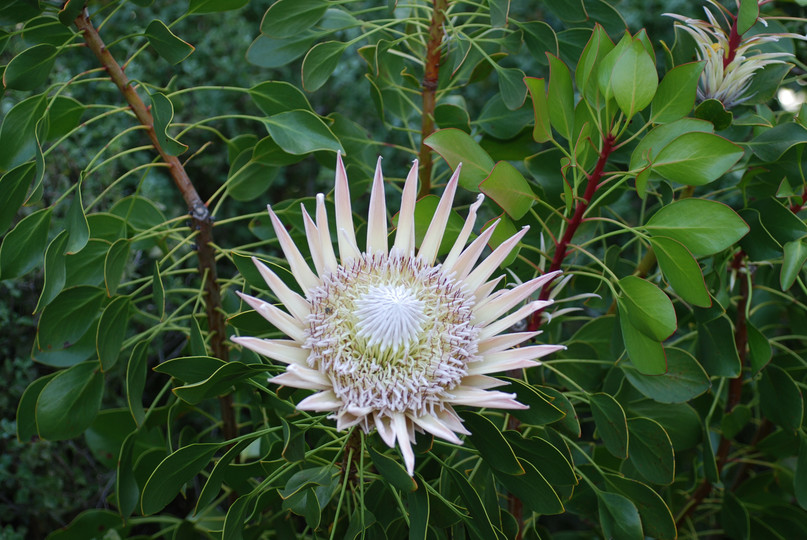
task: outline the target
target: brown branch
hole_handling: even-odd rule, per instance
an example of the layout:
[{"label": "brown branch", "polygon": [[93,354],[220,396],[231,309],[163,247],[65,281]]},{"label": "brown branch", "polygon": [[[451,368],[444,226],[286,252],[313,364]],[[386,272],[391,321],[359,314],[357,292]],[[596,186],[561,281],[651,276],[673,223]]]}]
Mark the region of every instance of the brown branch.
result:
[{"label": "brown branch", "polygon": [[418,157],[420,165],[419,175],[421,180],[420,197],[427,195],[431,189],[431,180],[433,164],[431,150],[424,142],[426,138],[434,132],[434,112],[436,101],[436,91],[438,86],[439,70],[441,58],[441,46],[443,38],[443,25],[448,4],[448,0],[433,0],[432,20],[429,29],[429,39],[427,47],[424,75],[422,82],[422,114],[421,143]]},{"label": "brown branch", "polygon": [[[153,146],[168,167],[171,176],[188,207],[193,223],[193,228],[198,231],[197,240],[199,272],[203,276],[206,299],[206,312],[211,348],[214,356],[226,362],[230,359],[226,345],[225,320],[217,278],[214,249],[212,243],[213,220],[205,204],[194,187],[182,164],[176,156],[169,155],[161,146],[155,134],[153,118],[151,113],[132,85],[119,64],[106,47],[85,9],[75,20],[74,24],[82,34],[87,46],[95,55],[121,93],[140,123],[144,127]],[[237,425],[231,395],[220,397],[224,437],[230,439],[237,437]]]}]

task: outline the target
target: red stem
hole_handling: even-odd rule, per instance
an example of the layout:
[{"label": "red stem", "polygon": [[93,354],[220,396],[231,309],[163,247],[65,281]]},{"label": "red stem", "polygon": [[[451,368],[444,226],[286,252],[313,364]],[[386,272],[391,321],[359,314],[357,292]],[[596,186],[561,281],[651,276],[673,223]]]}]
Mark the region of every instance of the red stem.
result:
[{"label": "red stem", "polygon": [[[586,210],[592,201],[593,197],[600,185],[606,163],[613,149],[615,138],[610,132],[604,137],[598,160],[593,171],[588,177],[586,188],[582,198],[578,199],[574,214],[569,221],[562,237],[556,242],[554,255],[548,272],[559,270],[567,254],[570,243],[582,222]],[[541,311],[539,310],[531,316],[528,326],[529,331],[535,331],[540,327]],[[552,290],[552,280],[543,286],[539,300],[547,300]]]}]

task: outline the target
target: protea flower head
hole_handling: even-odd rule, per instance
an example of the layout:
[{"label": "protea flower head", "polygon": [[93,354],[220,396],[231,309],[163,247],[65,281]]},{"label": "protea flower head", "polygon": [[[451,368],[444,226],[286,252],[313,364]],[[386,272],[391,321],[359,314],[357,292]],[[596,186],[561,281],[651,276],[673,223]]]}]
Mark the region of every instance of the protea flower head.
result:
[{"label": "protea flower head", "polygon": [[[785,59],[794,55],[783,51],[763,53],[755,52],[755,47],[768,42],[775,42],[782,38],[805,39],[802,35],[786,33],[760,33],[753,35],[737,34],[737,18],[723,6],[711,0],[707,0],[723,15],[725,25],[721,25],[709,9],[704,7],[708,21],[689,18],[676,14],[669,13],[663,14],[677,19],[675,25],[690,34],[698,47],[698,58],[706,63],[699,82],[698,95],[699,100],[714,99],[721,101],[726,109],[750,99],[753,95],[745,95],[757,71],[770,64],[784,63]],[[758,18],[766,26],[768,25],[764,18]]]},{"label": "protea flower head", "polygon": [[360,250],[354,230],[348,181],[340,155],[336,158],[335,205],[339,259],[333,250],[323,194],[318,194],[315,220],[303,209],[304,226],[314,267],[313,271],[270,206],[269,215],[286,260],[304,295],[292,291],[274,272],[258,260],[253,260],[268,285],[287,311],[243,293],[240,297],[290,339],[233,338],[234,342],[286,365],[285,372],[269,380],[276,384],[316,391],[297,404],[298,409],[330,413],[339,430],[359,425],[367,434],[375,428],[389,447],[399,446],[408,472],[413,475],[415,431],[426,432],[460,445],[458,434],[468,434],[454,408],[458,405],[512,409],[526,408],[511,394],[489,389],[506,384],[488,374],[538,365],[536,359],[563,347],[552,345],[534,345],[512,348],[536,336],[539,332],[503,333],[515,323],[552,302],[532,301],[505,315],[558,274],[546,274],[509,289],[494,290],[502,278],[489,278],[526,233],[526,227],[493,250],[480,264],[476,264],[495,228],[495,223],[467,245],[483,195],[472,205],[457,240],[441,264],[435,262],[456,191],[460,168],[450,178],[420,247],[416,253],[414,216],[418,165],[416,160],[406,179],[393,246],[388,248],[388,224],[380,157],[374,177],[369,205],[366,248]]}]

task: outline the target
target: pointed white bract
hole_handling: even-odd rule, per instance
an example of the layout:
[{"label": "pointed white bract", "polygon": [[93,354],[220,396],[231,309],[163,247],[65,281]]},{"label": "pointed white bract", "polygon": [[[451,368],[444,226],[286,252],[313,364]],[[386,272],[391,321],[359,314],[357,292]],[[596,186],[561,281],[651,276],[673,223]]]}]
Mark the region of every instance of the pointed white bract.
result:
[{"label": "pointed white bract", "polygon": [[[699,60],[704,61],[705,66],[701,75],[697,92],[699,100],[714,99],[721,101],[727,110],[753,97],[746,94],[757,71],[770,64],[784,63],[793,54],[783,51],[760,53],[757,49],[759,45],[777,41],[782,38],[806,39],[799,34],[773,33],[761,33],[739,36],[731,27],[736,24],[734,15],[723,6],[712,0],[708,0],[725,19],[722,25],[708,8],[704,8],[708,21],[694,19],[671,13],[663,14],[676,19],[675,26],[687,32],[694,40],[698,49]],[[766,27],[765,19],[760,19]]]},{"label": "pointed white bract", "polygon": [[296,405],[301,410],[330,413],[340,430],[358,426],[368,433],[375,428],[387,446],[399,446],[408,474],[414,473],[415,459],[412,449],[416,432],[427,432],[454,444],[462,444],[457,434],[469,434],[453,407],[459,405],[513,409],[524,408],[512,394],[488,389],[506,384],[489,374],[539,365],[538,359],[563,347],[551,345],[515,347],[537,336],[538,332],[505,334],[506,330],[530,314],[549,305],[552,301],[526,302],[557,274],[545,274],[512,289],[494,291],[502,278],[488,279],[527,232],[525,227],[478,262],[495,227],[491,227],[467,246],[483,195],[470,208],[467,219],[444,264],[435,263],[443,239],[459,177],[459,168],[449,181],[418,252],[415,248],[414,212],[417,189],[417,161],[405,181],[393,246],[388,248],[387,214],[380,160],[373,181],[368,219],[366,251],[361,250],[356,241],[347,175],[339,155],[336,170],[335,204],[339,262],[332,245],[323,195],[318,195],[315,219],[303,210],[303,222],[314,269],[305,261],[278,217],[269,209],[271,221],[294,278],[303,290],[303,297],[287,287],[270,268],[255,259],[259,272],[288,312],[254,297],[241,295],[245,302],[290,339],[232,338],[235,343],[286,365],[285,372],[269,380],[273,383],[315,391]]}]

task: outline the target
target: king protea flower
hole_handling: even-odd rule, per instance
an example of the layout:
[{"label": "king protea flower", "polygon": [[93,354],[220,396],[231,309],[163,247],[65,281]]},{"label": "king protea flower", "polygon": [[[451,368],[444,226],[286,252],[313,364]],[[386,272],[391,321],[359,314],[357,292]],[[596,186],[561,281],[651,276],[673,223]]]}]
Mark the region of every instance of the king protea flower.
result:
[{"label": "king protea flower", "polygon": [[[678,20],[674,25],[684,30],[692,36],[698,48],[698,58],[706,63],[699,82],[698,95],[699,100],[714,99],[721,101],[726,109],[750,99],[752,95],[744,95],[748,89],[756,72],[767,65],[785,62],[784,58],[792,57],[792,54],[783,51],[754,54],[754,48],[764,43],[775,42],[782,38],[791,38],[804,39],[804,36],[786,33],[760,33],[746,37],[737,33],[737,18],[724,7],[711,0],[708,1],[723,13],[725,25],[729,27],[728,33],[708,8],[704,8],[708,21],[693,19],[670,13],[664,14]],[[767,27],[766,20],[758,19]]]},{"label": "king protea flower", "polygon": [[374,177],[369,206],[366,249],[360,249],[354,231],[348,181],[342,159],[336,157],[335,204],[339,260],[333,249],[323,195],[318,194],[315,220],[303,209],[304,226],[314,267],[313,271],[270,206],[269,214],[283,253],[304,296],[292,291],[269,267],[253,259],[263,278],[287,311],[245,294],[240,297],[290,339],[233,338],[234,342],[286,365],[285,372],[269,380],[276,384],[316,391],[297,404],[297,409],[330,413],[340,430],[358,425],[366,434],[375,428],[389,447],[399,446],[408,472],[413,475],[415,432],[427,432],[459,445],[458,433],[468,434],[454,408],[458,405],[512,409],[526,408],[511,394],[489,389],[506,384],[488,374],[538,365],[537,359],[563,347],[552,345],[516,346],[536,336],[538,332],[503,333],[515,323],[552,302],[532,301],[503,317],[557,275],[554,271],[509,289],[494,290],[502,278],[489,278],[526,233],[526,227],[493,250],[480,264],[476,264],[495,228],[493,224],[467,246],[483,196],[479,194],[453,247],[440,265],[436,261],[457,186],[460,168],[451,176],[420,247],[416,253],[414,216],[418,165],[416,160],[405,181],[397,229],[392,247],[388,247],[388,225],[380,158]]}]

